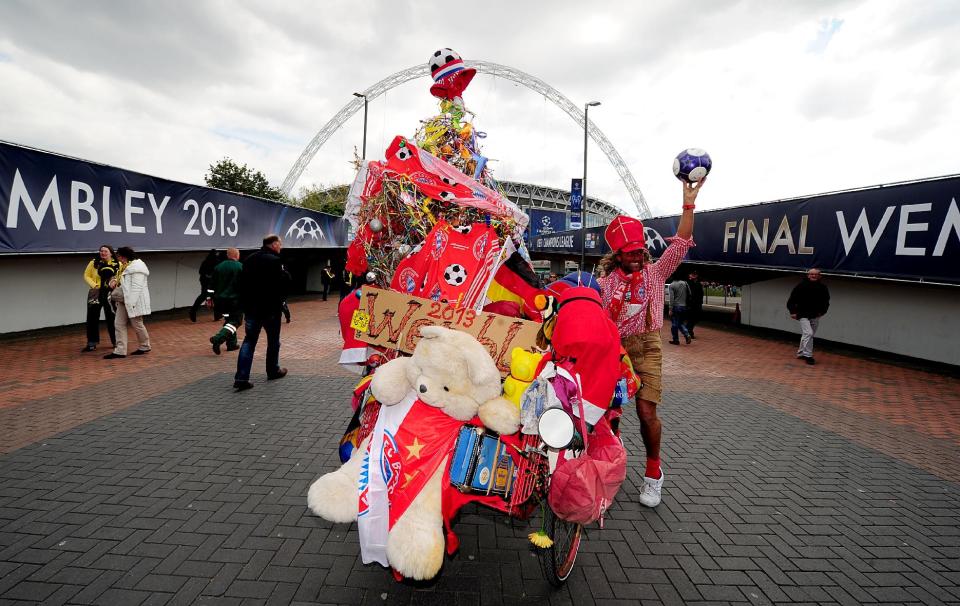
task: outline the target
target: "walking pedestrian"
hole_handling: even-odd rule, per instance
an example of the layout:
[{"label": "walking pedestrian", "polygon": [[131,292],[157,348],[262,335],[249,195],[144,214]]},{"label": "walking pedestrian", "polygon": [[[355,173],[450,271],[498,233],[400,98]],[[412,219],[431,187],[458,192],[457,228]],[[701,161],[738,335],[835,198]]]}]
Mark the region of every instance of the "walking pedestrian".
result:
[{"label": "walking pedestrian", "polygon": [[814,337],[819,324],[819,319],[826,314],[830,303],[829,289],[821,281],[821,271],[816,268],[811,268],[804,279],[792,291],[787,303],[787,307],[791,318],[798,320],[801,330],[800,344],[796,356],[810,365],[815,365],[815,360],[813,354]]},{"label": "walking pedestrian", "polygon": [[345,268],[341,271],[340,292],[340,300],[342,301],[347,295],[351,293],[354,288],[353,284],[355,279],[352,273]]},{"label": "walking pedestrian", "polygon": [[699,280],[697,270],[689,271],[687,283],[690,293],[687,310],[687,327],[691,339],[696,339],[694,328],[698,324],[701,317],[704,299],[704,289],[702,284]]},{"label": "walking pedestrian", "polygon": [[686,312],[690,294],[689,287],[685,281],[677,279],[672,282],[669,287],[670,303],[669,315],[671,319],[671,338],[670,344],[679,345],[679,334],[683,333],[686,344],[690,344],[692,339],[686,326]]},{"label": "walking pedestrian", "polygon": [[225,341],[228,351],[234,351],[240,348],[236,334],[243,321],[243,314],[240,303],[239,279],[243,266],[239,261],[240,254],[237,248],[228,248],[226,252],[226,259],[220,263],[214,268],[211,281],[215,313],[224,319],[223,326],[210,340],[214,354],[220,355],[220,347]]},{"label": "walking pedestrian", "polygon": [[238,358],[234,387],[238,391],[250,389],[254,386],[249,380],[254,355],[261,330],[267,333],[266,372],[268,380],[280,379],[287,374],[287,369],[279,366],[281,318],[284,303],[291,280],[281,261],[279,254],[282,248],[282,240],[278,235],[272,234],[263,238],[263,247],[244,261],[240,277],[240,293],[241,305],[245,315],[245,335]]},{"label": "walking pedestrian", "polygon": [[189,312],[191,322],[197,322],[197,313],[200,307],[209,298],[213,297],[212,278],[213,271],[220,261],[218,254],[216,249],[210,249],[208,255],[202,262],[199,269],[200,293],[195,300]]},{"label": "walking pedestrian", "polygon": [[126,358],[128,347],[127,323],[133,326],[138,342],[138,348],[130,355],[144,355],[152,349],[143,318],[151,313],[151,309],[148,282],[149,270],[146,264],[140,259],[132,248],[124,246],[117,249],[116,257],[123,268],[118,278],[111,281],[111,299],[116,305],[115,327],[116,331],[116,345],[113,352],[104,356],[104,359]]},{"label": "walking pedestrian", "polygon": [[108,334],[112,345],[116,346],[115,325],[115,315],[109,300],[109,295],[111,290],[110,281],[114,279],[121,269],[119,263],[115,258],[113,248],[108,245],[102,245],[99,249],[97,257],[89,261],[84,272],[84,279],[89,287],[86,310],[86,329],[87,341],[86,346],[80,351],[87,352],[96,350],[100,339],[100,322],[101,310],[106,321]]},{"label": "walking pedestrian", "polygon": [[630,357],[634,370],[642,382],[635,398],[647,460],[639,502],[647,507],[655,507],[660,503],[664,476],[660,460],[662,426],[656,412],[662,396],[662,360],[661,333],[666,279],[674,272],[693,243],[693,233],[695,200],[707,179],[703,179],[697,184],[684,183],[682,213],[676,235],[667,239],[670,243],[656,263],[647,262],[643,224],[639,220],[622,215],[615,218],[607,228],[604,235],[611,251],[601,262],[607,275],[600,280],[603,304],[617,325],[623,347]]},{"label": "walking pedestrian", "polygon": [[335,278],[335,275],[330,264],[328,263],[321,272],[322,296],[322,300],[326,302],[330,288]]}]

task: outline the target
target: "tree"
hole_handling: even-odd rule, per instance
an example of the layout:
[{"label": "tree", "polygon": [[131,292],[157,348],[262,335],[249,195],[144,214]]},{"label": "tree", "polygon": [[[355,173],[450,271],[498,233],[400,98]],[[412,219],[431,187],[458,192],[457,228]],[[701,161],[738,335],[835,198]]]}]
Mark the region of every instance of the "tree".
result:
[{"label": "tree", "polygon": [[296,205],[313,210],[339,216],[343,216],[347,196],[349,192],[349,185],[344,185],[329,187],[316,184],[302,188],[293,201]]},{"label": "tree", "polygon": [[225,157],[215,164],[210,165],[208,174],[204,176],[205,181],[208,186],[234,192],[256,196],[263,198],[280,201],[285,201],[285,196],[279,188],[272,187],[264,175],[259,171],[251,168],[246,165],[240,166],[229,157]]}]

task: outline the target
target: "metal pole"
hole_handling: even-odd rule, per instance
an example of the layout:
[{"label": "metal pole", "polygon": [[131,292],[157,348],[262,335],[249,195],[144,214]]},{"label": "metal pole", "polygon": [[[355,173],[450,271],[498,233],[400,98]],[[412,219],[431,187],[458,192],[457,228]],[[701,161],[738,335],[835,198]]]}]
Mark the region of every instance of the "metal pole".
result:
[{"label": "metal pole", "polygon": [[588,141],[588,129],[589,121],[588,112],[590,106],[598,106],[601,102],[594,101],[584,104],[584,151],[583,155],[584,161],[582,188],[581,219],[581,226],[580,233],[581,239],[579,271],[583,271],[585,266],[585,238],[587,211],[587,163]]},{"label": "metal pole", "polygon": [[587,164],[588,142],[588,127],[589,119],[588,114],[590,103],[584,105],[584,133],[583,172],[581,214],[581,224],[580,235],[581,239],[580,254],[580,258],[578,270],[583,271],[585,264],[585,238],[586,220],[585,211],[587,203]]},{"label": "metal pole", "polygon": [[355,92],[353,94],[355,97],[362,98],[364,103],[364,116],[363,129],[362,152],[362,159],[365,160],[366,156],[367,123],[368,105],[368,97],[364,94]]},{"label": "metal pole", "polygon": [[366,96],[363,97],[364,103],[364,113],[363,136],[362,155],[363,159],[366,159],[367,128],[368,100]]}]

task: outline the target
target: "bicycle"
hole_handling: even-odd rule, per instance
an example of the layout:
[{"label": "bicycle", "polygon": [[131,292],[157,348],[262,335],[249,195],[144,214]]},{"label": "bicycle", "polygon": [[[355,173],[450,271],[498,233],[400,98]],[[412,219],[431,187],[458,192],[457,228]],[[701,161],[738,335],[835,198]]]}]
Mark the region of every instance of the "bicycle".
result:
[{"label": "bicycle", "polygon": [[[549,505],[548,498],[551,473],[551,450],[556,451],[558,458],[565,449],[578,450],[577,436],[572,421],[568,415],[557,409],[552,410],[563,414],[551,414],[547,421],[552,424],[549,428],[545,427],[545,415],[541,417],[540,434],[532,435],[519,433],[507,436],[499,436],[488,431],[483,436],[497,440],[497,458],[501,452],[499,444],[504,445],[515,465],[512,484],[505,492],[509,492],[509,496],[492,494],[489,488],[484,492],[466,493],[463,500],[486,506],[520,520],[529,520],[538,509],[542,510],[541,530],[552,540],[548,546],[537,548],[542,571],[548,582],[555,587],[561,587],[569,577],[573,569],[583,536],[583,525],[566,521],[558,517]],[[469,484],[470,478],[477,470],[474,466],[465,475],[465,483]],[[471,432],[476,426],[467,425]]]}]

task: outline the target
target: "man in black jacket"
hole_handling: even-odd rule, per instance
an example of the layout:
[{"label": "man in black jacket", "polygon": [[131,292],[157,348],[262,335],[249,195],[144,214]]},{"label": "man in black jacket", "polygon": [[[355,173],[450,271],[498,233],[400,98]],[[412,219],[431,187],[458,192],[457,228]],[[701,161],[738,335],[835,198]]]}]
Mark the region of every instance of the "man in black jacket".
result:
[{"label": "man in black jacket", "polygon": [[326,301],[331,287],[336,277],[331,266],[329,263],[321,270],[322,300]]},{"label": "man in black jacket", "polygon": [[221,259],[216,250],[217,249],[211,249],[199,268],[199,279],[201,287],[201,291],[191,307],[189,315],[192,322],[197,322],[197,313],[201,305],[208,299],[213,297],[213,289],[212,280],[214,268],[220,263]]},{"label": "man in black jacket", "polygon": [[819,318],[826,314],[829,307],[830,297],[828,289],[821,281],[821,271],[816,268],[811,268],[807,273],[806,278],[793,289],[787,303],[787,307],[791,317],[799,321],[801,328],[801,336],[800,345],[796,355],[810,365],[815,364],[813,353],[813,344],[814,336],[818,326]]},{"label": "man in black jacket", "polygon": [[281,237],[272,233],[264,238],[262,248],[244,261],[240,279],[240,293],[241,305],[245,314],[245,335],[239,354],[234,386],[239,392],[253,387],[249,380],[255,350],[262,328],[267,334],[266,371],[268,380],[280,379],[287,374],[287,370],[279,366],[281,318],[283,303],[287,295],[291,279],[282,264],[279,254],[282,247]]}]

